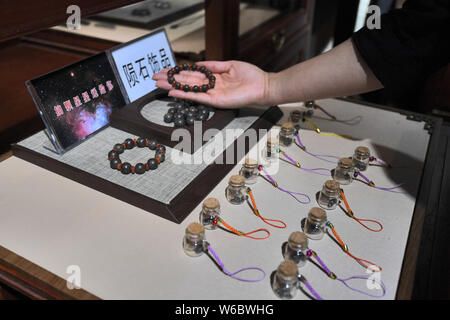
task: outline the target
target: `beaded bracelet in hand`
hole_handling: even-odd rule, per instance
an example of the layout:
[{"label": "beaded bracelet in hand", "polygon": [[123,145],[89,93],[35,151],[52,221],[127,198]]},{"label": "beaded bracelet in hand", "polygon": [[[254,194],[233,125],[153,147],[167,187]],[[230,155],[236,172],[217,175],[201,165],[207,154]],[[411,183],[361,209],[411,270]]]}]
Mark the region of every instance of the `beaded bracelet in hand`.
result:
[{"label": "beaded bracelet in hand", "polygon": [[[142,174],[149,170],[153,170],[157,169],[158,165],[165,160],[165,154],[166,150],[165,146],[156,142],[156,141],[143,138],[139,138],[137,139],[126,139],[123,143],[115,144],[112,150],[108,154],[108,158],[110,162],[110,168],[119,170],[123,174]],[[141,163],[138,163],[134,166],[127,162],[122,163],[119,156],[121,154],[127,149],[132,149],[136,146],[142,148],[147,147],[151,150],[155,150],[155,154],[154,158],[150,158],[145,164]]]},{"label": "beaded bracelet in hand", "polygon": [[[212,71],[208,70],[205,66],[198,67],[195,63],[191,65],[185,63],[181,65],[176,66],[167,72],[168,80],[169,84],[171,84],[173,88],[178,90],[182,90],[186,92],[206,92],[210,89],[215,87],[216,78],[213,74]],[[191,86],[187,84],[183,84],[175,80],[174,76],[182,71],[198,71],[204,73],[209,82],[208,84],[198,85],[193,85]]]}]

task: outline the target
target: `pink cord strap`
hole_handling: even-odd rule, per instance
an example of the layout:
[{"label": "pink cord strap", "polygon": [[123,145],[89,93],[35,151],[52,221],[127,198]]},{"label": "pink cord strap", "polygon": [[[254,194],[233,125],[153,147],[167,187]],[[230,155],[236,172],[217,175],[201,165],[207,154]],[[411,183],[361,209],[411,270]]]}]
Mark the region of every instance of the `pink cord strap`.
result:
[{"label": "pink cord strap", "polygon": [[[250,267],[239,269],[239,270],[235,272],[231,272],[226,269],[223,263],[220,259],[216,253],[211,247],[209,244],[207,247],[208,251],[213,257],[223,272],[227,275],[237,280],[245,282],[259,282],[265,279],[266,274],[265,273],[261,268],[255,267]],[[236,276],[236,274],[247,270],[254,270],[259,271],[262,275],[262,277],[258,279],[246,279]]]}]

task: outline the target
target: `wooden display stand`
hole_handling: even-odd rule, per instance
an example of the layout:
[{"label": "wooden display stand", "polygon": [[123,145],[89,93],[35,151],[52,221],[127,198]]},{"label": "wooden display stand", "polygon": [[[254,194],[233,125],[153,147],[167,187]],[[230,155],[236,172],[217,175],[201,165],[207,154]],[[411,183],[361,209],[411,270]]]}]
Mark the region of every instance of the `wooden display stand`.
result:
[{"label": "wooden display stand", "polygon": [[[195,178],[168,204],[156,200],[112,182],[106,179],[90,173],[79,168],[50,157],[17,144],[12,147],[14,155],[39,166],[89,187],[109,195],[166,219],[180,224],[190,213],[207,195],[228,173],[240,159],[238,159],[237,145],[238,138],[217,158],[222,159],[233,150],[234,160],[232,163],[222,164],[213,163],[208,166]],[[257,132],[258,141],[261,138],[260,129],[270,129],[282,116],[281,110],[277,107],[271,107],[262,114],[252,125],[248,130],[253,129]],[[250,142],[245,147],[245,153],[254,146]],[[89,139],[96,139],[95,135]],[[71,150],[76,150],[80,145]],[[222,160],[218,163],[224,163]],[[153,131],[149,131],[151,135]]]},{"label": "wooden display stand", "polygon": [[[153,138],[162,143],[173,148],[183,140],[172,140],[171,137],[174,130],[179,128],[159,125],[151,122],[144,118],[141,113],[142,108],[154,99],[162,98],[166,97],[166,94],[158,93],[153,94],[149,94],[137,100],[118,110],[111,115],[110,122],[111,126],[136,135],[144,137]],[[207,130],[212,128],[220,130],[224,128],[228,123],[234,119],[237,111],[231,110],[215,109],[212,118],[202,123],[201,136]],[[194,153],[201,145],[194,145],[194,126],[186,126],[182,128],[188,130],[191,138],[189,143],[191,147],[183,152]],[[202,141],[202,145],[208,141]]]}]

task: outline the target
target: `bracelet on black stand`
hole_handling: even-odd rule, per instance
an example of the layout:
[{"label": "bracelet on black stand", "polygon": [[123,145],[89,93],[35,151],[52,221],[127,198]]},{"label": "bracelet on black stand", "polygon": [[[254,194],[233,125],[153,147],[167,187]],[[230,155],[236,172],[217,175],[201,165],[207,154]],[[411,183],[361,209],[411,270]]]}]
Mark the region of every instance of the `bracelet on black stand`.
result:
[{"label": "bracelet on black stand", "polygon": [[[186,92],[206,92],[210,89],[214,88],[215,86],[216,77],[213,75],[212,71],[208,70],[205,66],[198,66],[195,63],[191,65],[185,63],[174,67],[167,72],[168,80],[169,84],[171,84],[173,88],[178,90],[182,90]],[[182,71],[197,71],[205,74],[205,75],[208,80],[209,84],[197,85],[193,85],[191,86],[187,84],[183,84],[177,81],[174,76]]]},{"label": "bracelet on black stand", "polygon": [[[112,150],[108,154],[108,158],[110,162],[110,168],[119,170],[123,174],[142,174],[150,170],[155,170],[161,162],[164,162],[165,158],[166,149],[164,145],[160,144],[155,141],[144,138],[140,138],[136,139],[126,139],[123,143],[115,144]],[[147,147],[151,150],[155,150],[155,154],[154,158],[150,158],[145,164],[141,163],[138,163],[134,166],[127,162],[122,163],[122,162],[119,156],[121,154],[127,149],[132,149],[136,146],[142,148]]]}]

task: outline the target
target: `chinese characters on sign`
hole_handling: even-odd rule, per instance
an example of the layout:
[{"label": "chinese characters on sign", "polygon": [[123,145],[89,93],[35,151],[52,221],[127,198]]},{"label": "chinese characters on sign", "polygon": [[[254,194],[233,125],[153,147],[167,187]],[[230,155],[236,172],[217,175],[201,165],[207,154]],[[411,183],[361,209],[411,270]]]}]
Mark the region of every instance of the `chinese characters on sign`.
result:
[{"label": "chinese characters on sign", "polygon": [[140,81],[144,81],[148,78],[151,78],[147,65],[149,66],[152,73],[152,75],[159,72],[163,69],[171,66],[170,60],[166,54],[165,48],[159,49],[159,57],[152,52],[147,54],[147,63],[145,62],[145,58],[143,57],[135,61],[133,66],[132,62],[123,65],[122,68],[127,80],[129,87],[131,88],[140,83]]},{"label": "chinese characters on sign", "polygon": [[155,81],[152,78],[153,74],[157,73],[166,68],[171,67],[176,65],[168,40],[164,31],[160,31],[134,41],[111,51],[114,62],[127,95],[130,103],[151,92],[156,89]]},{"label": "chinese characters on sign", "polygon": [[98,87],[95,87],[89,90],[91,94],[90,97],[88,91],[81,92],[81,99],[79,94],[72,98],[73,102],[69,99],[63,102],[63,107],[59,104],[54,106],[53,109],[57,117],[64,115],[64,110],[67,112],[73,111],[74,107],[79,107],[83,104],[91,101],[91,99],[95,99],[102,95],[106,94],[108,88],[108,92],[113,90],[114,86],[110,80],[106,81],[106,88],[104,84],[99,84]]},{"label": "chinese characters on sign", "polygon": [[57,152],[61,154],[94,133],[108,125],[112,111],[124,107],[126,102],[114,71],[106,52],[98,54],[26,82],[28,88],[36,103],[40,114],[46,126],[48,134]]}]

